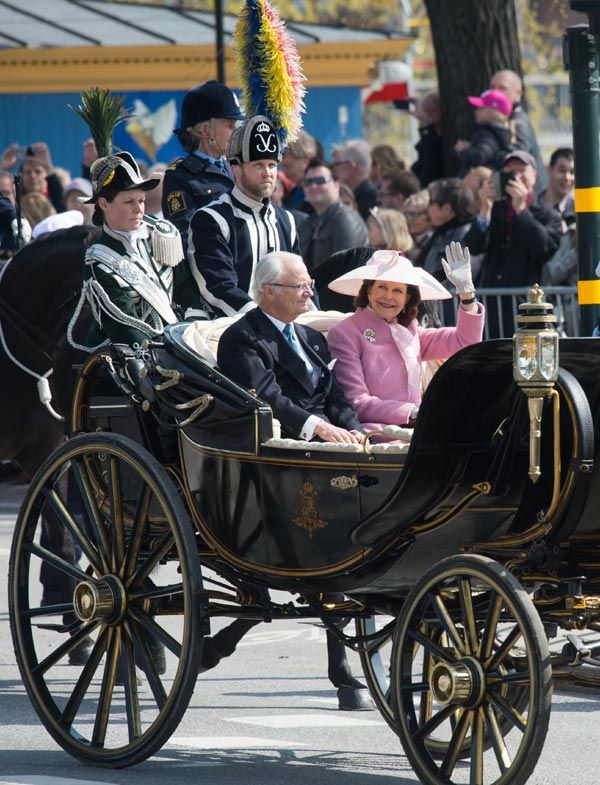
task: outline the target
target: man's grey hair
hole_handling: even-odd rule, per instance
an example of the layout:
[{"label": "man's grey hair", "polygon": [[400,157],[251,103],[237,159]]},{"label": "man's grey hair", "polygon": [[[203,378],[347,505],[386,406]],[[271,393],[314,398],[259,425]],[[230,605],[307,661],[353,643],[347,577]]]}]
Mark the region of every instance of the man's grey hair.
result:
[{"label": "man's grey hair", "polygon": [[366,141],[361,139],[354,139],[333,147],[333,151],[339,155],[341,159],[351,161],[364,170],[370,171],[372,161],[370,147]]},{"label": "man's grey hair", "polygon": [[263,298],[263,286],[267,284],[278,283],[281,279],[285,271],[286,263],[290,261],[299,261],[303,263],[302,257],[292,253],[280,251],[275,251],[265,255],[261,258],[256,266],[254,278],[251,285],[250,294],[253,300],[260,305]]}]

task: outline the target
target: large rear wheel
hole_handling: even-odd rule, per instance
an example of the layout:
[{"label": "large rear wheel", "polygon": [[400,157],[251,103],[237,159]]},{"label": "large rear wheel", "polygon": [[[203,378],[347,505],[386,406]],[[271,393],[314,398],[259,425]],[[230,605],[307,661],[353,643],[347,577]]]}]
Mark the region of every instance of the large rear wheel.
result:
[{"label": "large rear wheel", "polygon": [[422,578],[407,597],[399,617],[392,650],[391,677],[396,730],[406,754],[420,779],[429,785],[521,785],[526,782],[539,757],[548,728],[552,694],[550,656],[545,631],[533,603],[517,580],[495,561],[479,556],[456,556],[440,562]]},{"label": "large rear wheel", "polygon": [[[9,585],[10,620],[15,652],[26,689],[43,724],[65,751],[89,764],[116,767],[132,765],[148,758],[170,738],[187,707],[195,686],[202,643],[201,574],[192,526],[173,483],[158,461],[142,447],[121,435],[100,433],[78,436],[70,440],[47,460],[32,481],[18,517],[10,558]],[[51,571],[65,590],[61,601],[43,599],[38,576]],[[69,560],[44,544],[59,539],[73,541],[75,558]],[[62,530],[61,537],[42,535],[43,517]]]}]

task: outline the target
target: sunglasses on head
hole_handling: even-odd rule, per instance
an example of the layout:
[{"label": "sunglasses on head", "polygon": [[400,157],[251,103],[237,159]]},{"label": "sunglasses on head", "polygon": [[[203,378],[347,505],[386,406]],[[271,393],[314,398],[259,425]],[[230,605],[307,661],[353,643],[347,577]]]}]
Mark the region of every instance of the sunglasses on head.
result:
[{"label": "sunglasses on head", "polygon": [[323,185],[331,181],[332,178],[330,178],[323,176],[317,176],[313,177],[308,177],[304,179],[304,186],[319,185]]}]

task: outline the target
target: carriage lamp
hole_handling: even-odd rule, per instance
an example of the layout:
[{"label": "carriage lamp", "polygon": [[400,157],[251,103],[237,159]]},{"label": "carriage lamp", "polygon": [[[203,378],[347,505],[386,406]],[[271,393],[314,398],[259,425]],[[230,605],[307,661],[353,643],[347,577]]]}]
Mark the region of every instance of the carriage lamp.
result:
[{"label": "carriage lamp", "polygon": [[554,327],[557,320],[553,313],[553,304],[544,301],[544,292],[537,283],[528,291],[528,301],[519,305],[519,313],[516,319],[517,328],[513,338],[513,378],[527,397],[530,427],[529,456],[529,477],[535,484],[541,475],[540,464],[541,422],[544,398],[553,395],[554,384],[558,377],[559,363],[558,334]]}]

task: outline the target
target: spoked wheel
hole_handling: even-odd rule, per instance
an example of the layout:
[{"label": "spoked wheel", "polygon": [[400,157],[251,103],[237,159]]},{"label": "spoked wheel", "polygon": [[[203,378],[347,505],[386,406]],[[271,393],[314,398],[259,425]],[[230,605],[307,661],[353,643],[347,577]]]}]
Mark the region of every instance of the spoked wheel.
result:
[{"label": "spoked wheel", "polygon": [[[357,619],[357,635],[362,636],[369,635],[374,637],[360,653],[362,668],[371,695],[379,711],[390,727],[395,733],[399,733],[393,707],[393,699],[391,681],[391,664],[394,633],[396,626],[391,617],[383,617],[372,616]],[[439,738],[437,731],[433,730],[425,740],[425,745],[434,758],[444,758],[448,745],[442,734]],[[526,703],[526,691],[518,685],[507,684],[501,690],[503,697],[508,697],[509,691],[511,703],[520,710]],[[433,628],[427,624],[422,624],[420,629],[423,634],[429,636],[435,643],[445,648],[448,644],[447,632],[440,628]],[[418,657],[423,669],[423,681],[428,680],[434,663],[431,657],[422,657],[419,645],[415,643],[413,647],[413,656]],[[430,720],[436,708],[430,699],[422,707],[422,716],[425,721]],[[468,757],[470,753],[470,740],[466,739],[460,747],[459,758]],[[499,725],[509,730],[513,725],[504,715],[499,718]],[[490,738],[485,738],[485,749],[490,748]]]},{"label": "spoked wheel", "polygon": [[356,621],[357,636],[375,636],[366,646],[365,650],[360,650],[360,660],[364,676],[371,695],[382,716],[393,730],[397,732],[396,723],[393,710],[390,680],[390,669],[392,646],[395,624],[392,617],[381,617],[375,615],[368,617],[359,617]]},{"label": "spoked wheel", "polygon": [[[167,741],[185,712],[195,686],[202,643],[201,575],[192,527],[183,504],[166,472],[150,453],[123,436],[99,433],[75,437],[52,455],[33,478],[17,520],[10,560],[9,585],[11,631],[20,672],[40,720],[65,751],[91,765],[118,767],[131,765],[146,759]],[[69,560],[44,544],[49,537],[42,535],[42,515],[62,530],[62,539],[74,542],[75,558]],[[48,603],[39,583],[40,572],[49,571],[67,588],[62,601]]]},{"label": "spoked wheel", "polygon": [[546,636],[535,607],[521,585],[498,563],[480,556],[458,556],[442,561],[427,573],[408,595],[399,617],[393,645],[391,670],[396,729],[406,754],[422,782],[432,785],[520,785],[526,782],[539,757],[548,728],[552,694],[550,657]]}]

